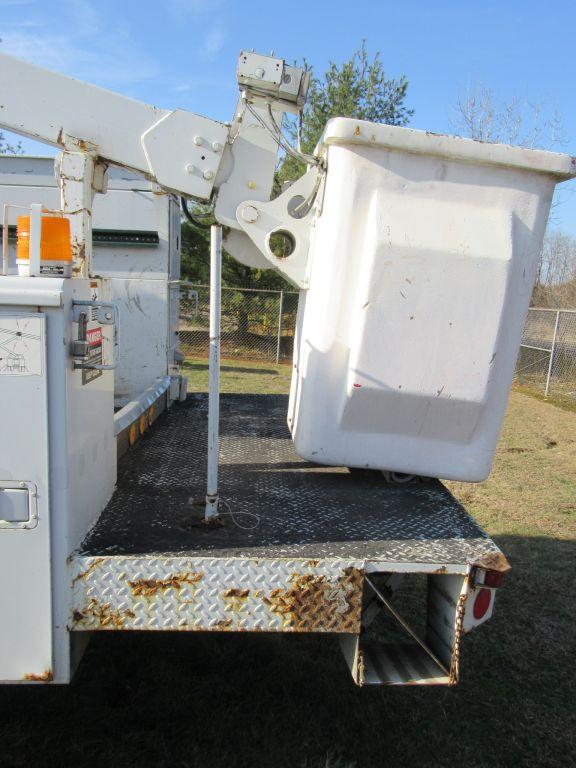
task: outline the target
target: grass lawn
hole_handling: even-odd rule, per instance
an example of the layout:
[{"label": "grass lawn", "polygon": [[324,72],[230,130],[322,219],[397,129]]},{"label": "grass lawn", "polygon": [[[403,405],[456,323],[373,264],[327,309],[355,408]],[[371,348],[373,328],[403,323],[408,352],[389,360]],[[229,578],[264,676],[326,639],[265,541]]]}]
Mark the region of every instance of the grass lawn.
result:
[{"label": "grass lawn", "polygon": [[[334,638],[313,636],[215,635],[100,633],[94,639],[70,688],[0,688],[0,767],[87,766],[157,768],[269,766],[273,768],[462,768],[511,766],[558,768],[576,765],[576,616],[574,592],[576,557],[576,414],[513,391],[492,476],[483,485],[448,484],[507,553],[513,569],[501,590],[494,619],[463,640],[462,682],[453,689],[397,688],[355,689]],[[291,366],[223,362],[223,391],[287,392]],[[206,388],[207,376],[205,363],[189,361],[190,391]]]},{"label": "grass lawn", "polygon": [[[292,368],[291,361],[279,365],[266,361],[256,362],[252,361],[223,359],[221,363],[220,389],[224,393],[238,393],[249,392],[265,394],[283,394],[289,391]],[[182,367],[188,380],[188,392],[208,392],[208,362],[204,359],[189,358]]]}]

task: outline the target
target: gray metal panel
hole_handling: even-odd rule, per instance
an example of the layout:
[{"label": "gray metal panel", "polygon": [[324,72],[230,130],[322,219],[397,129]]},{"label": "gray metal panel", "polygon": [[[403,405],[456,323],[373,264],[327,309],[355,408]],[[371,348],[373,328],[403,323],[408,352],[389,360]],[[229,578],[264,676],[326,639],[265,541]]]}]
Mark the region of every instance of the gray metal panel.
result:
[{"label": "gray metal panel", "polygon": [[395,564],[459,564],[464,574],[467,565],[499,549],[438,480],[399,485],[386,484],[378,473],[366,478],[349,474],[347,469],[321,466],[304,461],[296,454],[285,422],[287,397],[272,395],[223,395],[221,399],[221,494],[225,501],[225,526],[213,529],[190,527],[191,502],[205,498],[207,396],[195,395],[160,418],[156,428],[137,450],[130,452],[121,471],[116,492],[97,525],[81,547],[84,555],[165,555],[329,559]]}]

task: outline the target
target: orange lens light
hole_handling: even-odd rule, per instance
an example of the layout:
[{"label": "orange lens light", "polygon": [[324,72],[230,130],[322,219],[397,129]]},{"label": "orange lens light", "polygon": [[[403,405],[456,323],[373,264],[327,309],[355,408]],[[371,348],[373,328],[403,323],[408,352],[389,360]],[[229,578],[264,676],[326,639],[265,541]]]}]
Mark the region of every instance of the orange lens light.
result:
[{"label": "orange lens light", "polygon": [[[55,216],[42,216],[41,223],[41,241],[40,245],[41,261],[62,262],[72,262],[72,256],[70,222],[68,218]],[[17,259],[29,260],[30,244],[30,216],[19,216],[17,220]]]}]

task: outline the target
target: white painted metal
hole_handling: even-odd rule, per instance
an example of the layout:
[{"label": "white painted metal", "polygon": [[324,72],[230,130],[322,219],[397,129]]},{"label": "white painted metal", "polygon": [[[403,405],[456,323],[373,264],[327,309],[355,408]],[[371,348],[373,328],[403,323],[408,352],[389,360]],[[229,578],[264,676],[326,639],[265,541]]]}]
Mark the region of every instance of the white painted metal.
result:
[{"label": "white painted metal", "polygon": [[[93,524],[113,492],[116,476],[116,448],[113,424],[113,374],[104,371],[90,382],[83,383],[83,371],[73,369],[70,351],[75,326],[71,322],[73,300],[89,300],[95,291],[102,300],[108,297],[102,281],[40,277],[5,277],[0,280],[0,327],[13,339],[13,323],[19,323],[20,341],[8,345],[11,355],[20,356],[19,373],[3,372],[0,417],[4,439],[0,441],[0,481],[33,483],[37,489],[38,523],[30,530],[0,528],[0,582],[11,587],[0,590],[2,629],[0,633],[0,680],[49,679],[67,683],[71,673],[70,638],[66,628],[69,617],[69,585],[67,558]],[[111,347],[111,326],[103,326],[103,333]]]},{"label": "white painted metal", "polygon": [[[157,186],[132,172],[111,167],[108,173],[108,193],[94,196],[92,222],[95,229],[156,232],[158,236],[158,245],[129,245],[96,243],[93,250],[93,272],[99,276],[111,278],[111,298],[118,305],[122,335],[117,368],[115,372],[115,405],[122,407],[167,374],[180,375],[174,359],[178,345],[178,322],[179,294],[177,281],[180,274],[180,218],[179,205],[173,196],[160,191]],[[34,201],[42,203],[43,208],[56,209],[60,205],[52,158],[0,157],[0,203],[11,202],[27,207]],[[9,272],[15,272],[15,246],[10,246]],[[8,223],[15,225],[19,209],[11,209]]]},{"label": "white painted metal", "polygon": [[568,156],[476,142],[337,117],[329,123],[320,147],[328,166],[322,212],[317,219],[309,252],[309,287],[300,306],[289,421],[296,447],[301,456],[320,463],[378,468],[476,482],[488,476],[507,398],[555,183],[576,174],[576,164]]},{"label": "white painted metal", "polygon": [[[91,153],[93,149],[101,159],[142,173],[168,190],[200,199],[210,199],[213,188],[226,184],[216,215],[219,221],[237,229],[235,214],[238,203],[247,196],[246,183],[256,199],[268,199],[274,173],[277,143],[245,108],[245,101],[240,102],[232,127],[183,110],[163,110],[0,54],[2,112],[0,125],[20,134],[58,146],[66,146],[74,136]],[[281,120],[282,110],[298,111],[304,103],[309,77],[303,70],[286,65],[282,59],[260,56],[262,73],[253,79],[252,54],[242,53],[239,64],[239,77],[242,87],[252,93],[267,93],[277,119]],[[255,104],[254,108],[267,123],[267,104]]]},{"label": "white painted metal", "polygon": [[[240,203],[248,198],[268,202],[271,194],[279,146],[270,133],[266,131],[253,114],[246,110],[241,99],[236,106],[235,119],[230,130],[230,144],[216,181],[218,194],[215,205],[215,217],[222,224],[235,230],[239,227],[236,217],[236,211]],[[264,123],[270,126],[270,119],[267,111],[263,109],[256,109],[257,114]],[[274,112],[275,119],[280,123],[283,116],[282,112]]]},{"label": "white painted metal", "polygon": [[[38,523],[38,515],[37,502],[38,490],[36,484],[28,481],[20,481],[0,480],[0,528],[25,529],[31,529],[36,527]],[[19,371],[17,375],[27,375],[23,372]],[[3,324],[6,318],[2,318]]]},{"label": "white painted metal", "polygon": [[556,310],[556,315],[553,334],[551,350],[550,351],[550,358],[548,367],[547,374],[545,389],[545,397],[548,397],[551,375],[553,366],[556,343],[558,327],[560,315],[560,310]]},{"label": "white painted metal", "polygon": [[114,414],[114,427],[115,435],[117,435],[132,424],[156,402],[160,396],[170,388],[172,379],[168,375],[157,380],[156,384],[146,389],[136,398],[127,404]]},{"label": "white painted metal", "polygon": [[97,161],[97,149],[94,145],[64,135],[65,150],[57,157],[55,170],[60,190],[60,208],[70,221],[72,255],[76,273],[83,277],[89,277],[93,274],[92,253],[92,210],[96,192],[105,192],[107,185],[107,167]]},{"label": "white painted metal", "polygon": [[[238,206],[236,217],[239,224],[272,266],[298,287],[308,287],[310,233],[317,209],[313,206],[303,217],[294,217],[291,212],[297,205],[305,203],[314,193],[319,181],[318,176],[321,172],[315,167],[295,182],[284,192],[276,198],[268,202],[262,202],[250,199],[243,202]],[[284,233],[293,239],[294,247],[292,253],[285,257],[277,257],[271,248],[270,238],[279,233]]]},{"label": "white painted metal", "polygon": [[258,269],[270,269],[272,266],[266,257],[254,243],[250,237],[243,231],[226,227],[223,240],[225,249],[232,255],[234,259],[247,266]]},{"label": "white painted metal", "polygon": [[218,489],[219,435],[219,385],[220,363],[220,317],[221,295],[222,235],[222,228],[218,225],[213,225],[211,229],[210,274],[209,363],[209,395],[208,420],[207,486],[205,514],[206,520],[218,515],[219,498]]},{"label": "white painted metal", "polygon": [[310,80],[310,73],[304,69],[288,65],[282,59],[272,56],[264,56],[253,52],[241,51],[237,69],[237,78],[240,85],[245,87],[254,95],[278,99],[302,107],[305,102]]},{"label": "white painted metal", "polygon": [[[0,489],[22,482],[33,483],[37,493],[38,523],[31,531],[10,526],[0,529],[0,608],[1,621],[0,642],[0,681],[25,679],[29,675],[42,675],[53,667],[50,558],[51,554],[48,415],[46,406],[48,394],[46,315],[27,307],[11,308],[8,312],[0,306],[0,381],[3,387],[0,402],[0,420],[3,438],[0,442]],[[7,355],[20,357],[22,375],[15,375],[6,365]],[[22,333],[21,340],[16,341],[14,332]],[[18,408],[19,403],[25,403],[25,408]]]},{"label": "white painted metal", "polygon": [[[195,145],[188,138],[199,133],[209,145],[213,142],[226,142],[228,130],[224,124],[178,110],[174,112],[163,110],[97,87],[41,68],[0,53],[2,113],[0,123],[12,131],[57,146],[63,146],[66,136],[76,137],[97,146],[100,158],[141,172],[155,179],[166,188],[205,199],[211,197],[216,168],[222,157]],[[197,171],[188,174],[185,169],[191,163]],[[205,170],[214,173],[212,177],[204,175]]]}]

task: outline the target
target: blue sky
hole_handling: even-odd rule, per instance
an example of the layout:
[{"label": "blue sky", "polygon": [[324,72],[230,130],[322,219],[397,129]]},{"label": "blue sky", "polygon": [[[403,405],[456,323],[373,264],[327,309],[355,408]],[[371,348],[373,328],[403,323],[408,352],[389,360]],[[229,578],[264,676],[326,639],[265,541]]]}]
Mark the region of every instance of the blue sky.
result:
[{"label": "blue sky", "polygon": [[[499,100],[520,99],[540,104],[545,115],[557,111],[561,117],[566,143],[559,149],[576,155],[576,56],[574,52],[576,0],[506,0],[478,3],[443,0],[386,0],[358,3],[335,0],[299,4],[224,0],[115,0],[0,0],[0,50],[21,58],[167,108],[181,107],[224,121],[232,116],[236,96],[235,67],[239,49],[248,47],[267,54],[271,49],[290,60],[306,57],[319,74],[331,60],[339,62],[349,57],[364,37],[371,54],[379,50],[389,76],[406,75],[409,81],[408,104],[415,110],[411,126],[439,132],[453,132],[451,120],[458,93],[477,83],[490,88]],[[576,186],[566,185],[554,213],[554,225],[576,236]],[[26,140],[25,150],[38,152],[39,147]]]}]

